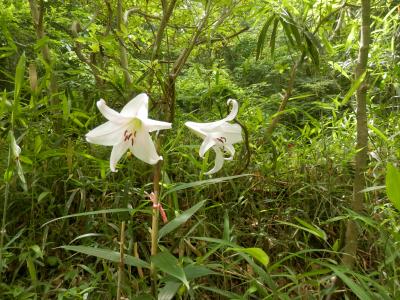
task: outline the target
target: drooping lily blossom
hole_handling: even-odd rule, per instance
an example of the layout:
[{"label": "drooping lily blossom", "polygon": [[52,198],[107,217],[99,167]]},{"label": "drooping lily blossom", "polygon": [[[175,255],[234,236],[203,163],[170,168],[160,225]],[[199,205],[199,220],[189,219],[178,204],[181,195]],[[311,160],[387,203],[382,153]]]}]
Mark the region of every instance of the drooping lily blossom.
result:
[{"label": "drooping lily blossom", "polygon": [[127,103],[119,113],[107,106],[105,101],[101,98],[97,103],[97,107],[103,115],[108,121],[92,130],[86,134],[86,140],[91,143],[108,146],[113,146],[110,159],[110,167],[111,171],[116,172],[116,165],[125,152],[129,149],[136,157],[149,164],[155,164],[163,158],[158,155],[154,144],[150,136],[149,132],[171,128],[171,123],[154,120],[148,118],[148,96],[144,93],[137,96]]},{"label": "drooping lily blossom", "polygon": [[[203,158],[206,152],[211,148],[215,151],[216,155],[215,160],[215,164],[213,168],[205,174],[209,175],[218,172],[222,167],[225,160],[232,160],[235,153],[234,144],[242,141],[241,129],[240,125],[228,123],[228,122],[233,120],[236,116],[238,112],[238,105],[237,101],[233,99],[228,99],[227,104],[232,104],[232,109],[228,116],[221,120],[213,122],[206,123],[186,122],[185,125],[191,129],[195,134],[204,139],[199,151],[199,155]],[[224,156],[225,152],[230,153],[229,157]]]}]

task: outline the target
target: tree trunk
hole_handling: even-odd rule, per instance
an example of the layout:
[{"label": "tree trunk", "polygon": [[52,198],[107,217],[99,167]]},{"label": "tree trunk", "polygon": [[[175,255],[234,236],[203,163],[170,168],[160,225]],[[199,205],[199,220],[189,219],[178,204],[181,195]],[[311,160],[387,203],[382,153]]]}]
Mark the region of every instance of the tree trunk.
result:
[{"label": "tree trunk", "polygon": [[[127,53],[124,42],[123,41],[122,35],[118,37],[119,44],[120,58],[120,64],[123,71],[124,76],[125,80],[125,87],[129,87],[132,83],[132,79],[129,72],[128,59]],[[122,0],[118,0],[117,7],[117,21],[118,31],[122,33],[123,29],[126,25],[123,19],[123,9]]]},{"label": "tree trunk", "polygon": [[[36,32],[37,40],[41,40],[45,37],[44,24],[44,4],[42,0],[40,1],[39,6],[36,2],[36,0],[29,0],[30,8],[34,26]],[[41,47],[42,56],[44,60],[47,65],[47,69],[49,70],[49,81],[50,79],[49,88],[49,96],[51,104],[57,104],[58,102],[55,95],[57,94],[58,87],[56,78],[52,67],[52,63],[50,51],[47,43],[44,43]]]},{"label": "tree trunk", "polygon": [[[367,96],[368,86],[365,78],[356,92],[357,106],[357,112],[356,116],[357,122],[357,140],[355,160],[355,170],[353,186],[353,196],[350,205],[351,209],[357,213],[362,213],[364,206],[364,193],[359,192],[365,188],[365,179],[364,174],[367,167],[367,154],[368,138],[367,115]],[[370,40],[370,0],[361,0],[362,23],[360,33],[360,46],[357,65],[355,71],[355,81],[363,75],[367,69],[368,55]],[[358,246],[358,236],[359,234],[357,225],[354,220],[349,220],[347,224],[345,245],[344,250],[343,264],[348,268],[352,268],[356,261],[356,254]]]}]

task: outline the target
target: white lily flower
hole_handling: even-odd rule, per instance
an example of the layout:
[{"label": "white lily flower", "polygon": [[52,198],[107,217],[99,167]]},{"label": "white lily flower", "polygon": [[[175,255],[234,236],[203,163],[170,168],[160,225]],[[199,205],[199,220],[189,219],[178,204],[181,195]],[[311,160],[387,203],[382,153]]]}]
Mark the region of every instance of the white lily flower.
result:
[{"label": "white lily flower", "polygon": [[109,121],[91,130],[86,135],[86,140],[91,143],[108,146],[113,146],[110,159],[110,167],[111,171],[116,172],[116,164],[128,149],[138,158],[147,163],[153,165],[163,158],[158,155],[154,144],[150,136],[149,132],[171,128],[171,123],[154,120],[148,118],[148,96],[144,93],[137,96],[127,103],[119,113],[107,106],[105,101],[101,98],[97,103],[97,107],[103,115]]},{"label": "white lily flower", "polygon": [[[237,124],[231,124],[227,121],[232,121],[236,116],[238,112],[238,105],[237,101],[233,99],[228,99],[227,104],[232,104],[232,109],[228,116],[221,120],[213,122],[206,123],[186,122],[185,125],[195,132],[195,134],[204,139],[199,151],[199,155],[203,158],[206,152],[211,148],[215,151],[216,155],[214,168],[204,174],[209,175],[218,172],[222,167],[225,160],[232,160],[235,153],[235,150],[233,146],[234,143],[242,142],[241,127]],[[231,155],[228,157],[224,157],[224,152],[227,152]]]}]

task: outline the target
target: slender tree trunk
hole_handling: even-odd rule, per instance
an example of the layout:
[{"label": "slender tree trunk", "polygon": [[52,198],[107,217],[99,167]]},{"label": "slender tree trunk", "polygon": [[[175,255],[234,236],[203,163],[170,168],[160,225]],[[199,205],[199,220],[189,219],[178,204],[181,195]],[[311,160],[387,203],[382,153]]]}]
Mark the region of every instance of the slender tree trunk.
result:
[{"label": "slender tree trunk", "polygon": [[285,109],[293,91],[294,83],[296,76],[298,67],[302,64],[304,58],[304,54],[303,54],[298,62],[293,65],[291,69],[287,88],[283,97],[280,105],[277,112],[274,117],[273,117],[271,122],[266,131],[266,136],[268,141],[272,140],[271,139],[272,134],[278,122],[281,115]]},{"label": "slender tree trunk", "polygon": [[[118,39],[119,43],[120,57],[120,63],[121,67],[123,70],[125,81],[125,86],[127,87],[131,85],[132,83],[132,79],[129,72],[127,51],[126,50],[125,45],[121,36],[119,36]],[[123,18],[123,9],[122,0],[118,0],[117,7],[117,13],[118,29],[121,33],[124,25],[125,27],[126,25]]]},{"label": "slender tree trunk", "polygon": [[179,57],[175,61],[171,71],[167,76],[165,80],[164,89],[164,101],[167,106],[168,112],[168,119],[167,117],[168,122],[173,122],[175,117],[175,111],[176,97],[175,86],[176,80],[190,55],[194,47],[198,44],[200,35],[204,29],[207,23],[211,10],[210,4],[207,4],[205,14],[198,24],[189,44],[182,52]]},{"label": "slender tree trunk", "polygon": [[[44,5],[43,0],[39,0],[39,6],[35,0],[29,0],[30,8],[34,26],[36,32],[37,40],[41,40],[45,37],[44,22]],[[52,67],[52,63],[50,51],[47,43],[45,42],[41,48],[42,55],[45,62],[49,71],[49,75],[50,85],[49,83],[50,103],[53,104],[57,104],[56,94],[58,89],[57,85],[57,81]]]},{"label": "slender tree trunk", "polygon": [[[367,96],[368,86],[365,78],[357,90],[356,94],[357,104],[357,140],[355,162],[355,171],[353,187],[353,196],[349,206],[357,213],[362,213],[364,206],[364,193],[359,192],[365,188],[365,180],[364,173],[367,167],[367,154],[368,138],[367,115]],[[360,33],[360,46],[357,66],[355,72],[355,80],[361,77],[367,70],[368,55],[370,40],[370,0],[361,0],[362,23]],[[344,250],[343,264],[351,269],[356,261],[356,254],[358,246],[358,236],[359,234],[357,225],[354,220],[349,220],[347,224],[345,245]]]}]

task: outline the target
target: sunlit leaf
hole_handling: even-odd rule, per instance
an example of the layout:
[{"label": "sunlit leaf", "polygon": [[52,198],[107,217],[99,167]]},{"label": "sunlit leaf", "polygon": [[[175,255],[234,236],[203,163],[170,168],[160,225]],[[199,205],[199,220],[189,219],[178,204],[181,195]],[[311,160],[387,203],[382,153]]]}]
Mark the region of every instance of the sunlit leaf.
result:
[{"label": "sunlit leaf", "polygon": [[386,183],[386,191],[389,199],[395,208],[400,211],[400,171],[393,166],[393,165],[389,163],[387,164]]},{"label": "sunlit leaf", "polygon": [[237,252],[244,253],[248,254],[260,262],[265,266],[267,266],[269,263],[269,256],[260,248],[229,248],[226,250],[229,250]]}]

